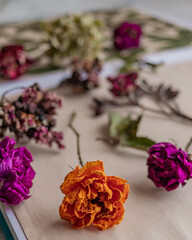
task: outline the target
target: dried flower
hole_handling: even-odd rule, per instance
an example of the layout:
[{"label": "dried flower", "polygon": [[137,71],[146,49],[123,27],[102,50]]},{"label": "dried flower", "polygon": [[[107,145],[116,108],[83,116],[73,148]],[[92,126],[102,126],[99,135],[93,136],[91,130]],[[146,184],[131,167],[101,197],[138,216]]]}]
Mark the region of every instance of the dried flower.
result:
[{"label": "dried flower", "polygon": [[80,170],[78,165],[74,171],[70,172],[66,177],[61,187],[62,192],[66,195],[59,209],[60,215],[62,219],[67,220],[71,222],[74,228],[81,228],[86,227],[92,224],[101,230],[105,230],[118,224],[122,221],[124,213],[124,209],[123,205],[128,196],[129,190],[129,185],[126,183],[127,181],[121,178],[113,176],[106,176],[104,172],[103,162],[99,161],[93,162],[87,162]]},{"label": "dried flower", "polygon": [[12,132],[14,132],[18,140],[26,135],[29,139],[33,138],[37,141],[51,146],[53,142],[56,142],[59,148],[63,148],[65,146],[61,143],[62,139],[62,133],[52,131],[52,129],[56,124],[54,117],[56,114],[56,109],[61,107],[62,103],[60,98],[54,93],[43,92],[36,83],[30,87],[25,89],[20,97],[16,100],[12,102],[6,101],[5,96],[2,100],[1,107],[2,115],[0,115],[1,122],[0,129],[0,136],[4,138],[7,128]]},{"label": "dried flower", "polygon": [[108,77],[109,82],[112,83],[112,88],[110,90],[114,96],[120,96],[120,97],[124,96],[128,96],[131,90],[132,92],[136,87],[136,86],[135,82],[138,76],[138,74],[133,72],[134,73],[124,74],[120,74],[115,77]]},{"label": "dried flower", "polygon": [[66,87],[67,87],[67,92],[72,91],[72,93],[77,93],[75,94],[82,93],[87,92],[87,91],[97,87],[99,86],[99,74],[102,68],[102,66],[101,62],[97,59],[93,61],[87,60],[83,60],[75,59],[72,63],[73,70],[71,75],[72,76],[68,78],[63,80],[60,85]]},{"label": "dried flower", "polygon": [[69,63],[74,57],[87,58],[92,59],[98,56],[98,54],[101,50],[103,37],[102,38],[101,28],[103,24],[100,20],[96,19],[93,15],[84,14],[82,15],[71,15],[63,17],[48,23],[44,23],[44,29],[47,35],[48,48],[47,55],[49,55],[54,64],[60,66],[64,65],[64,60],[68,60]]},{"label": "dried flower", "polygon": [[147,161],[148,169],[148,177],[154,182],[157,187],[162,187],[169,191],[176,189],[179,185],[180,183],[183,187],[186,183],[186,179],[187,180],[192,177],[192,161],[189,156],[188,153],[180,149],[177,149],[177,147],[170,143],[162,142],[163,143],[158,143],[151,146],[148,152],[149,153],[149,157]]},{"label": "dried flower", "polygon": [[1,201],[7,204],[18,204],[22,201],[29,198],[29,190],[32,186],[32,181],[35,175],[35,172],[31,166],[31,162],[34,160],[30,152],[24,147],[19,147],[14,149],[15,142],[16,143],[13,139],[9,139],[9,137],[5,137],[0,143],[0,201]]},{"label": "dried flower", "polygon": [[33,61],[28,58],[27,55],[22,46],[18,45],[12,45],[3,47],[0,53],[0,70],[4,77],[12,80],[17,78],[25,73],[30,67],[33,62]]},{"label": "dried flower", "polygon": [[117,49],[121,50],[133,48],[138,48],[140,44],[140,38],[142,33],[140,25],[134,23],[124,22],[121,25],[114,30],[114,45]]}]

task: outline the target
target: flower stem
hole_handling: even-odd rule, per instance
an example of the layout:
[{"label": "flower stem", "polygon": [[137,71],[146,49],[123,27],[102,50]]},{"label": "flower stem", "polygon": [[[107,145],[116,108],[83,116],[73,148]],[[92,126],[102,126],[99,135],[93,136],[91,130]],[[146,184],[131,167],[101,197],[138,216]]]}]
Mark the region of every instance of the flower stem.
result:
[{"label": "flower stem", "polygon": [[103,99],[105,100],[94,99],[96,102],[96,100],[101,102],[104,105],[110,105],[116,107],[121,107],[125,106],[130,107],[137,107],[146,111],[158,114],[167,116],[168,117],[173,119],[174,115],[177,119],[177,120],[182,119],[192,122],[192,117],[189,116],[180,111],[173,107],[169,104],[166,105],[169,111],[165,111],[162,107],[160,110],[148,107],[148,106],[143,105],[138,102],[134,103],[136,102],[125,101],[127,102],[116,102],[112,100]]},{"label": "flower stem", "polygon": [[[1,98],[0,105],[1,107],[3,104],[3,102],[7,94],[13,91],[17,90],[26,89],[26,87],[16,87],[11,89],[10,89],[4,92]],[[11,102],[7,99],[5,100],[9,103]]]},{"label": "flower stem", "polygon": [[80,146],[80,135],[76,129],[74,128],[73,123],[74,120],[76,116],[76,114],[74,111],[71,115],[71,117],[68,125],[74,133],[76,135],[77,139],[77,152],[79,160],[79,164],[80,164],[82,168],[83,166],[84,165],[81,157]]},{"label": "flower stem", "polygon": [[186,152],[188,152],[188,150],[192,143],[192,137],[191,137],[185,148]]}]

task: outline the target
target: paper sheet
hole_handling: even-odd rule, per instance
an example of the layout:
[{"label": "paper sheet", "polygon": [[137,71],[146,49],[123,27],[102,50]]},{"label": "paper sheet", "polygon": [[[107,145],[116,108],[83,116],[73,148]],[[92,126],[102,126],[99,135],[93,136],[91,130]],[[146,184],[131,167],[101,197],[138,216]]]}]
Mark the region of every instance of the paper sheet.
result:
[{"label": "paper sheet", "polygon": [[[114,148],[95,140],[96,137],[106,136],[107,130],[108,116],[104,115],[98,118],[92,118],[91,101],[92,96],[108,97],[105,83],[103,87],[88,94],[83,96],[78,96],[64,97],[63,104],[63,108],[58,112],[57,126],[58,130],[64,131],[66,149],[58,151],[56,147],[51,148],[37,144],[31,142],[25,145],[32,151],[34,159],[33,166],[36,172],[36,176],[34,180],[34,185],[31,190],[31,198],[17,206],[13,207],[15,213],[23,228],[26,235],[29,240],[61,240],[65,239],[76,240],[84,240],[88,239],[97,240],[103,239],[108,240],[163,240],[190,240],[192,233],[191,225],[192,221],[191,215],[192,211],[191,190],[192,186],[192,180],[189,181],[184,188],[180,187],[176,190],[171,192],[156,188],[151,180],[147,179],[147,168],[146,164],[147,154],[127,148],[120,147]],[[70,223],[59,219],[59,207],[64,197],[60,190],[60,185],[63,181],[67,173],[72,170],[68,165],[74,167],[78,164],[78,160],[76,152],[76,140],[74,135],[67,125],[70,115],[73,111],[77,111],[77,117],[74,124],[81,134],[81,150],[84,162],[98,160],[104,161],[105,171],[107,175],[115,175],[127,179],[130,186],[130,192],[129,197],[125,204],[125,214],[124,219],[121,224],[111,229],[104,231],[99,231],[93,227],[77,230],[73,230]],[[171,83],[176,89],[179,89],[181,93],[178,99],[179,104],[186,113],[192,116],[191,97],[192,80],[191,78],[192,70],[192,62],[170,66],[163,66],[159,68],[156,74],[144,73],[141,75],[155,84],[162,81],[168,85]],[[157,141],[170,141],[170,138],[174,139],[180,147],[184,147],[192,135],[191,126],[190,124],[179,123],[160,116],[145,112],[143,120],[140,127],[139,134],[147,136]],[[121,112],[125,115],[131,112],[135,112],[134,108],[122,108],[120,109],[112,109]],[[58,94],[62,94],[61,88]],[[149,104],[148,100],[144,104]]]}]

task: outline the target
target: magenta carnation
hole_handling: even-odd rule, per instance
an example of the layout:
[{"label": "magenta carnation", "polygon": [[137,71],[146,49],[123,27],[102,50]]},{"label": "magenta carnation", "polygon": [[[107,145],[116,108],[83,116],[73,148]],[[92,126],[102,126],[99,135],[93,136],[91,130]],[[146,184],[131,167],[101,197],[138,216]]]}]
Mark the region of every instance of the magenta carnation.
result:
[{"label": "magenta carnation", "polygon": [[28,59],[27,55],[22,46],[16,45],[11,45],[9,46],[5,46],[0,52],[0,69],[4,77],[12,80],[17,78],[25,73],[29,68],[33,62],[32,60]]},{"label": "magenta carnation", "polygon": [[149,153],[149,157],[147,161],[148,169],[148,177],[154,182],[157,187],[162,187],[169,191],[176,189],[179,185],[180,183],[183,187],[186,183],[186,179],[187,180],[192,177],[192,161],[187,153],[179,148],[178,150],[176,146],[170,143],[161,142],[163,143],[158,143],[151,146],[148,152]]},{"label": "magenta carnation", "polygon": [[108,77],[109,82],[113,83],[112,84],[112,88],[110,90],[114,96],[127,96],[131,90],[135,89],[136,85],[135,82],[138,76],[138,74],[136,73],[131,73],[127,74],[120,74],[115,77]]},{"label": "magenta carnation", "polygon": [[140,44],[140,39],[142,32],[140,25],[132,23],[124,22],[121,25],[114,30],[114,45],[117,49],[122,50],[132,48],[138,48]]},{"label": "magenta carnation", "polygon": [[0,201],[1,201],[7,204],[18,204],[22,201],[29,198],[29,190],[32,186],[32,181],[35,175],[35,172],[31,166],[31,163],[33,160],[31,153],[24,147],[19,147],[14,149],[15,142],[16,143],[13,139],[9,139],[9,137],[5,137],[3,141],[0,142]]}]

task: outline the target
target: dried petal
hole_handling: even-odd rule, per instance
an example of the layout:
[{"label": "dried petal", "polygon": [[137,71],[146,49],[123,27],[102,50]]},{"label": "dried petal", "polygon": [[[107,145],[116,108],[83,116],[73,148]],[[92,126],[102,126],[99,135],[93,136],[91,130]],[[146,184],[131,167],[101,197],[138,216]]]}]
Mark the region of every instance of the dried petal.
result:
[{"label": "dried petal", "polygon": [[60,215],[62,219],[67,220],[71,222],[74,228],[81,228],[86,227],[92,224],[101,230],[103,230],[114,226],[115,225],[120,223],[123,219],[124,209],[123,205],[128,196],[129,190],[129,185],[126,183],[127,181],[118,177],[113,176],[109,177],[105,175],[103,166],[103,162],[99,161],[93,162],[87,162],[80,170],[78,165],[74,171],[70,172],[65,178],[64,182],[61,186],[61,191],[66,195],[59,209]]}]

